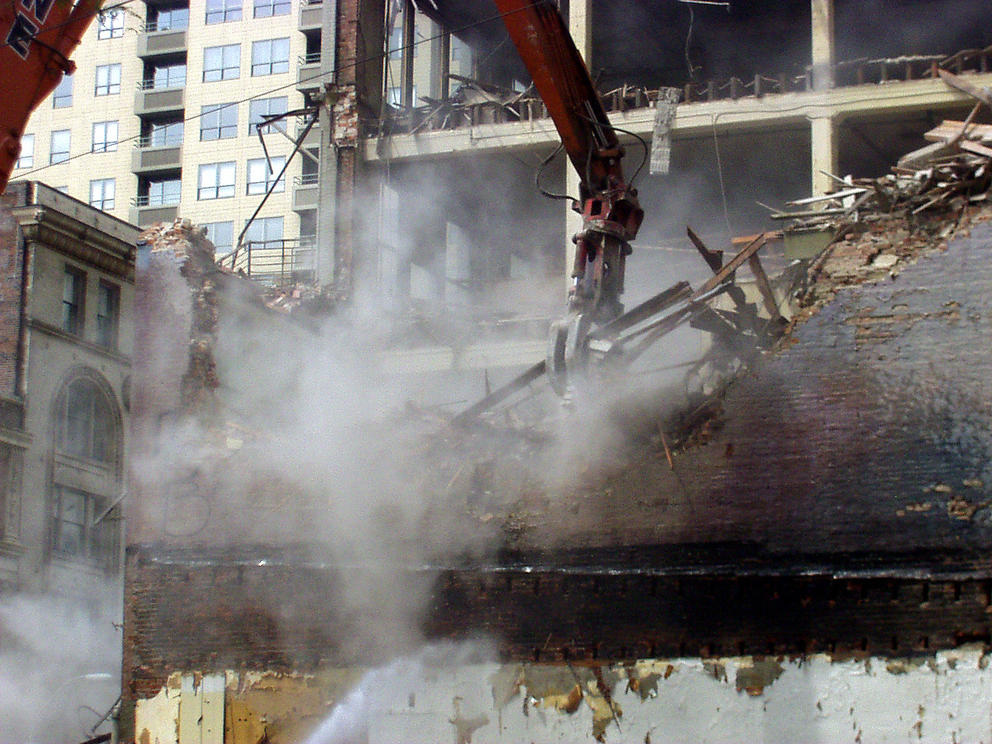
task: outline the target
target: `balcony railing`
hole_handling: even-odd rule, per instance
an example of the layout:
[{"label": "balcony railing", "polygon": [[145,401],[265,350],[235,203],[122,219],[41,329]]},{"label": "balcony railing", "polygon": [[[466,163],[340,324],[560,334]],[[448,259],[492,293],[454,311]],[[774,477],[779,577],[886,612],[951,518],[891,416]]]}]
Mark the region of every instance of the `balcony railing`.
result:
[{"label": "balcony railing", "polygon": [[184,31],[188,29],[188,24],[184,25],[172,25],[171,23],[161,24],[155,21],[148,21],[143,25],[142,29],[144,33],[150,33],[176,31]]},{"label": "balcony railing", "polygon": [[183,135],[168,135],[164,136],[144,135],[135,140],[134,148],[139,149],[146,149],[164,147],[180,147],[183,142]]},{"label": "balcony railing", "polygon": [[180,195],[162,194],[164,195],[138,195],[131,200],[132,205],[138,207],[148,207],[177,206],[180,202]]},{"label": "balcony railing", "polygon": [[136,84],[139,91],[160,90],[182,88],[186,86],[186,75],[172,79],[165,81],[158,81],[153,78],[141,80]]},{"label": "balcony railing", "polygon": [[315,240],[314,236],[303,236],[296,239],[288,239],[264,241],[249,241],[217,260],[218,265],[242,274],[254,280],[275,285],[290,283],[312,281],[315,275],[316,259]]}]

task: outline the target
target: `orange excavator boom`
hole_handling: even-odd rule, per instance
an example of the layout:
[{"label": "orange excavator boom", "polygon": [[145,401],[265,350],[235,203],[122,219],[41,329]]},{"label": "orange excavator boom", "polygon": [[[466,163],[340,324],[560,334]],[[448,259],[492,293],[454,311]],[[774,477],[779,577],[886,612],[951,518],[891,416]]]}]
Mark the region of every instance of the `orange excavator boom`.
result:
[{"label": "orange excavator boom", "polygon": [[4,192],[20,152],[20,142],[31,113],[57,87],[63,76],[74,72],[74,65],[69,58],[89,25],[100,10],[101,0],[13,0],[0,4],[0,37],[4,42],[0,49],[0,132],[0,193]]}]

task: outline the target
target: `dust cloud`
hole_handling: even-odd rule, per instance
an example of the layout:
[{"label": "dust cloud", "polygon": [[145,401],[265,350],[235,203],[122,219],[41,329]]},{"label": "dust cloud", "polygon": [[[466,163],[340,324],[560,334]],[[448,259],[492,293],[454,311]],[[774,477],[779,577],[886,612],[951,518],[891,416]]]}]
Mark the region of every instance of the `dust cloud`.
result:
[{"label": "dust cloud", "polygon": [[21,595],[4,598],[0,603],[0,740],[2,744],[82,741],[111,731],[111,715],[120,691],[119,677],[121,638],[119,627],[119,590],[108,587],[101,596],[84,601],[64,597]]}]

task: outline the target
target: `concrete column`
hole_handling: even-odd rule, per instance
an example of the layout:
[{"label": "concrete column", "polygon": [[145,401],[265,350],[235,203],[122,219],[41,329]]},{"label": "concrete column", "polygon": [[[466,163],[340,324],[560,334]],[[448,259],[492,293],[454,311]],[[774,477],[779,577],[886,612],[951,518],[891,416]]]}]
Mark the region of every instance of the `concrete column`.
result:
[{"label": "concrete column", "polygon": [[[592,38],[592,0],[570,0],[569,6],[568,29],[580,54],[586,62],[588,68],[591,64]],[[575,247],[570,238],[581,229],[582,224],[581,217],[573,211],[571,202],[565,201],[566,238],[565,269],[566,289],[571,283],[570,276],[575,254]],[[577,198],[579,194],[579,176],[566,156],[566,174],[565,181],[567,194]]]},{"label": "concrete column", "polygon": [[833,87],[834,83],[833,67],[835,63],[834,0],[811,0],[812,67],[812,82],[814,90],[826,90]]},{"label": "concrete column", "polygon": [[836,182],[823,172],[839,175],[838,171],[837,124],[831,116],[823,116],[811,119],[811,148],[812,194],[820,195],[836,188]]},{"label": "concrete column", "polygon": [[[835,42],[834,0],[811,0],[812,84],[813,91],[826,91],[834,86]],[[835,187],[833,180],[822,171],[838,175],[837,129],[835,120],[827,116],[811,119],[811,141],[812,193],[816,195],[825,193]]]},{"label": "concrete column", "polygon": [[448,221],[446,237],[444,299],[446,304],[462,308],[468,307],[471,300],[471,294],[466,285],[472,276],[471,258],[472,244],[469,234],[457,224]]}]

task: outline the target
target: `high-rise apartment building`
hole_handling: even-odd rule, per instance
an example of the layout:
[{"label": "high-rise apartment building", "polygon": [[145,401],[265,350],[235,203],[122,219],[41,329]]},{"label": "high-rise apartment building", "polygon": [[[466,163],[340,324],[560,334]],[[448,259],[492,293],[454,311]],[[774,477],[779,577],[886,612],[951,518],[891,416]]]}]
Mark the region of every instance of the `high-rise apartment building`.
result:
[{"label": "high-rise apartment building", "polygon": [[[290,117],[269,128],[263,145],[254,126],[262,117],[304,108],[306,91],[318,88],[320,7],[282,0],[165,0],[161,2],[123,2],[107,10],[91,25],[74,57],[77,68],[31,118],[14,178],[28,173],[106,212],[140,225],[181,216],[206,226],[221,255],[230,251],[293,150],[298,118]],[[314,190],[316,169],[306,157],[298,157],[290,164],[245,236],[249,240],[298,243],[314,233],[313,201],[305,193]]]},{"label": "high-rise apartment building", "polygon": [[[128,0],[111,4],[90,26],[74,57],[77,68],[33,114],[23,138],[22,155],[12,176],[36,178],[113,215],[141,226],[181,216],[206,227],[220,258],[237,247],[239,236],[253,247],[254,266],[248,265],[245,251],[234,262],[254,275],[293,270],[312,277],[321,140],[318,123],[308,132],[300,152],[293,157],[294,141],[304,130],[310,114],[302,112],[322,94],[323,82],[333,80],[333,66],[321,65],[322,2],[315,0]],[[438,53],[450,54],[452,72],[471,73],[471,55],[463,44],[431,43],[433,22],[410,9],[412,40],[404,35],[404,9],[389,20],[395,29],[388,42],[398,47],[410,40],[426,64],[418,64],[413,88],[427,95],[441,95],[428,81],[437,79]],[[365,57],[388,56],[386,100],[397,106],[412,103],[401,98],[401,52],[366,48]],[[264,117],[300,111],[263,129],[264,145],[256,126]]]}]

